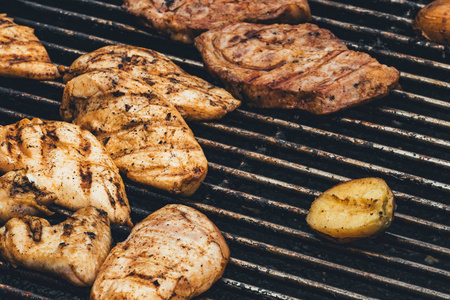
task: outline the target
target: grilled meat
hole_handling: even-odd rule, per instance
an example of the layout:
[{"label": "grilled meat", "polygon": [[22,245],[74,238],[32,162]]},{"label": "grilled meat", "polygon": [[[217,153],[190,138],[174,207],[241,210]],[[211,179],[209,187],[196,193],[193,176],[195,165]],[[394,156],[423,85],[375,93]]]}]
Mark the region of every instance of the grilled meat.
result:
[{"label": "grilled meat", "polygon": [[137,16],[141,22],[145,25],[155,29],[161,33],[168,35],[173,39],[186,43],[192,43],[194,37],[204,31],[230,23],[235,22],[268,23],[275,23],[279,22],[283,23],[294,24],[310,20],[311,16],[309,6],[307,0],[282,0],[276,1],[264,0],[260,1],[240,0],[201,0],[197,1],[187,0],[124,0],[124,9],[133,15]]},{"label": "grilled meat", "polygon": [[11,171],[0,177],[0,224],[4,224],[10,219],[14,217],[28,215],[36,215],[40,213],[50,215],[53,213],[46,207],[53,203],[56,198],[55,194],[49,191],[32,180],[37,177],[29,174],[24,170],[19,170],[17,171]]},{"label": "grilled meat", "polygon": [[92,207],[87,207],[79,210],[62,223],[52,226],[46,219],[30,216],[25,216],[11,219],[4,227],[0,228],[0,253],[2,257],[14,265],[18,265],[37,270],[59,275],[70,282],[78,286],[92,286],[99,269],[111,249],[112,241],[109,219],[106,212]]},{"label": "grilled meat", "polygon": [[72,210],[76,210],[91,205],[107,212],[112,222],[131,226],[130,210],[123,183],[118,169],[101,144],[92,134],[76,125],[64,122],[24,119],[14,124],[0,127],[0,171],[5,172],[27,168],[28,178],[56,196],[55,203]]},{"label": "grilled meat", "polygon": [[125,241],[118,244],[112,249],[101,269],[91,291],[91,300],[108,299],[121,299],[125,300],[140,299],[162,300],[167,299],[190,299],[204,292],[216,281],[221,277],[229,258],[229,250],[218,228],[204,215],[194,209],[181,205],[168,205],[155,212],[134,227],[129,237]]},{"label": "grilled meat", "polygon": [[207,170],[207,161],[200,146],[195,139],[193,134],[177,110],[168,102],[157,94],[151,92],[151,86],[123,71],[116,69],[106,71],[96,71],[87,73],[77,77],[68,82],[64,91],[63,102],[60,111],[62,118],[67,121],[71,121],[90,131],[104,144],[107,151],[121,171],[129,178],[134,181],[185,196],[193,194],[206,176]]},{"label": "grilled meat", "polygon": [[195,76],[190,75],[184,71],[170,60],[158,52],[143,48],[130,46],[120,45],[118,46],[107,46],[82,56],[73,63],[64,77],[65,82],[81,74],[96,70],[120,69],[144,81],[150,85],[153,92],[156,92],[173,104],[181,114],[185,120],[203,120],[220,119],[227,113],[234,110],[240,105],[240,101],[235,99],[225,90],[214,86],[206,81]]},{"label": "grilled meat", "polygon": [[40,80],[47,80],[54,79],[60,76],[58,71],[56,65],[52,63],[45,49],[39,39],[35,36],[32,28],[15,24],[12,18],[6,17],[6,14],[0,14],[0,76],[17,77],[21,77]]},{"label": "grilled meat", "polygon": [[212,75],[222,80],[228,90],[237,98],[247,101],[250,106],[266,108],[297,108],[316,114],[327,114],[385,96],[394,88],[398,86],[399,73],[395,68],[382,65],[375,59],[365,53],[348,50],[346,46],[329,31],[308,23],[294,26],[284,24],[266,25],[235,23],[204,33],[196,39],[196,45],[203,57],[206,67]]}]

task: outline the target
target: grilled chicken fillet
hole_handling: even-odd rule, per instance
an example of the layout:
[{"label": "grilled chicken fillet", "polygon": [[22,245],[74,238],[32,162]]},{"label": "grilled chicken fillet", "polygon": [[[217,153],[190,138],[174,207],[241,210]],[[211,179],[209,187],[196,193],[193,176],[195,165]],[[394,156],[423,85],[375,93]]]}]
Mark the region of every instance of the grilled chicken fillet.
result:
[{"label": "grilled chicken fillet", "polygon": [[10,219],[17,216],[44,214],[50,215],[53,213],[46,208],[55,201],[56,197],[54,193],[50,192],[44,187],[33,181],[36,177],[31,174],[27,174],[26,170],[19,170],[17,171],[11,171],[0,177],[0,224],[4,224]]},{"label": "grilled chicken fillet", "polygon": [[15,77],[21,77],[40,80],[47,80],[54,79],[60,76],[56,65],[51,62],[47,52],[42,44],[34,34],[34,30],[32,28],[15,24],[12,18],[6,17],[6,14],[0,14],[0,76]]},{"label": "grilled chicken fillet", "polygon": [[216,281],[222,276],[229,258],[229,250],[218,228],[204,215],[194,209],[181,205],[168,205],[149,216],[134,227],[130,235],[125,241],[118,244],[112,249],[101,269],[91,291],[91,300],[109,299],[136,300],[144,299],[161,300],[175,299],[179,300],[192,298],[206,291]]},{"label": "grilled chicken fillet", "polygon": [[137,16],[143,24],[153,28],[164,34],[170,35],[171,38],[185,43],[192,43],[194,37],[204,31],[222,26],[222,25],[234,22],[267,23],[283,23],[294,24],[310,20],[311,16],[309,6],[307,0],[280,0],[276,1],[266,0],[255,1],[247,0],[200,0],[196,1],[190,0],[124,0],[124,8],[133,15]]},{"label": "grilled chicken fillet", "polygon": [[204,33],[196,39],[196,45],[202,55],[205,65],[211,74],[221,80],[232,94],[239,99],[247,101],[250,106],[266,108],[297,108],[316,114],[325,114],[385,96],[394,88],[398,86],[399,73],[395,68],[380,64],[377,60],[365,53],[348,50],[344,44],[329,31],[308,23],[294,26],[283,24],[263,25],[244,23],[235,23]]},{"label": "grilled chicken fillet", "polygon": [[207,161],[201,148],[195,139],[193,134],[175,107],[157,94],[153,93],[149,85],[123,71],[116,69],[106,71],[95,71],[84,74],[73,79],[67,83],[64,92],[62,105],[60,111],[62,118],[67,121],[71,121],[92,132],[104,145],[118,167],[127,177],[134,181],[188,197],[195,192],[207,174]]},{"label": "grilled chicken fillet", "polygon": [[76,210],[91,205],[107,212],[112,222],[131,226],[130,210],[123,182],[118,169],[101,144],[92,134],[76,125],[64,122],[24,119],[14,124],[0,127],[0,171],[7,172],[14,170],[27,169],[28,177],[42,187],[56,196],[55,203],[72,210]]},{"label": "grilled chicken fillet", "polygon": [[4,227],[0,228],[0,253],[2,257],[14,265],[18,265],[33,269],[58,275],[78,286],[92,286],[100,267],[110,251],[112,240],[109,219],[105,212],[92,207],[87,207],[79,210],[62,223],[52,226],[46,219],[30,216],[25,216],[11,219]]},{"label": "grilled chicken fillet", "polygon": [[223,89],[216,87],[202,79],[188,74],[166,57],[158,52],[143,48],[121,45],[116,46],[107,46],[79,57],[70,67],[69,71],[64,75],[64,81],[66,82],[75,77],[84,73],[97,70],[121,69],[135,77],[144,81],[151,86],[152,91],[159,94],[175,106],[185,120],[206,120],[219,119],[229,112],[234,110],[240,105],[240,101],[236,99]]}]

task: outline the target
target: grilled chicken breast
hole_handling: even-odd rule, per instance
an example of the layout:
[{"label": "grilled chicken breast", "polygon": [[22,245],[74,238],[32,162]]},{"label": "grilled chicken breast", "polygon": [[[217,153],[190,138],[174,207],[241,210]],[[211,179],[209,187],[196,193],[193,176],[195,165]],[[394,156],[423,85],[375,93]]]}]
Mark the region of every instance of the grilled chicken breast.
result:
[{"label": "grilled chicken breast", "polygon": [[128,238],[114,247],[103,264],[91,291],[91,300],[110,299],[136,300],[145,299],[159,300],[174,299],[190,299],[206,291],[216,281],[222,276],[229,258],[229,250],[219,230],[206,216],[192,208],[181,205],[167,205],[149,216],[134,227]]},{"label": "grilled chicken breast", "polygon": [[130,218],[130,210],[123,182],[118,169],[101,144],[92,134],[76,125],[64,122],[24,119],[14,124],[0,127],[0,171],[7,172],[14,170],[27,169],[27,177],[38,186],[44,188],[49,192],[55,193],[56,198],[55,203],[72,210],[76,210],[91,205],[107,212],[112,222],[132,226]]},{"label": "grilled chicken breast", "polygon": [[4,224],[10,219],[18,216],[44,214],[51,215],[52,213],[47,207],[55,201],[56,195],[33,181],[34,176],[31,174],[27,174],[26,170],[20,170],[16,171],[11,171],[0,177],[0,224]]},{"label": "grilled chicken breast", "polygon": [[92,132],[104,145],[118,167],[131,180],[184,196],[188,196],[194,193],[205,177],[207,172],[207,161],[201,148],[195,139],[193,134],[177,110],[168,102],[157,94],[153,93],[149,85],[123,71],[116,69],[105,71],[95,71],[84,74],[73,79],[67,83],[64,92],[62,105],[60,111],[62,118],[67,121],[71,121]]},{"label": "grilled chicken breast", "polygon": [[34,34],[34,30],[32,28],[15,24],[12,18],[6,17],[6,14],[0,14],[0,76],[17,77],[21,77],[40,80],[47,80],[54,79],[60,76],[56,65],[51,62],[47,52],[42,44]]},{"label": "grilled chicken breast", "polygon": [[266,108],[297,108],[316,114],[325,114],[335,112],[341,109],[360,104],[387,95],[390,90],[398,86],[399,73],[395,68],[380,64],[377,60],[365,53],[348,50],[344,44],[329,31],[308,23],[294,26],[283,24],[263,25],[244,23],[235,23],[204,33],[196,39],[196,45],[202,55],[205,64],[210,73],[222,81],[230,92],[237,98],[247,101],[250,106]]},{"label": "grilled chicken breast", "polygon": [[206,120],[219,119],[229,112],[234,110],[240,105],[240,101],[236,99],[223,89],[217,87],[200,78],[188,74],[170,60],[158,52],[143,48],[123,45],[116,46],[107,46],[82,56],[71,65],[69,70],[64,77],[65,82],[79,75],[92,71],[99,70],[120,69],[144,81],[151,86],[152,91],[159,94],[175,106],[185,120]]},{"label": "grilled chicken breast", "polygon": [[276,1],[264,0],[260,1],[242,0],[201,0],[197,1],[187,0],[124,0],[124,9],[133,15],[137,16],[141,22],[145,25],[155,29],[161,33],[168,35],[173,39],[186,43],[192,43],[194,37],[204,31],[222,26],[222,25],[234,22],[269,23],[282,23],[295,24],[306,21],[311,20],[311,14],[307,0],[280,0]]},{"label": "grilled chicken breast", "polygon": [[56,274],[78,286],[92,286],[99,269],[106,258],[111,248],[112,240],[109,220],[106,212],[92,207],[87,207],[79,210],[62,223],[52,226],[46,219],[30,216],[25,216],[11,219],[4,227],[0,228],[0,253],[2,257],[14,265],[18,265],[44,272]]}]

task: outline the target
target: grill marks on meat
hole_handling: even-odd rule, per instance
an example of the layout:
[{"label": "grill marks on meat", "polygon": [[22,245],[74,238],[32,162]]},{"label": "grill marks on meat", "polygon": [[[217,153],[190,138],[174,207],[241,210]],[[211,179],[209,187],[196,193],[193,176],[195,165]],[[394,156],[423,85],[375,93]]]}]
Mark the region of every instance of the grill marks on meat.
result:
[{"label": "grill marks on meat", "polygon": [[130,211],[123,182],[118,169],[101,144],[90,132],[81,129],[76,125],[63,122],[25,119],[14,124],[0,127],[0,171],[7,172],[14,170],[27,169],[27,178],[31,178],[34,184],[54,194],[56,198],[55,203],[70,209],[75,210],[91,205],[107,212],[112,222],[131,226]]},{"label": "grill marks on meat", "polygon": [[316,114],[328,114],[352,106],[385,96],[394,88],[398,86],[399,72],[394,68],[383,65],[367,54],[350,50],[329,31],[308,23],[294,26],[284,24],[266,25],[235,23],[204,33],[196,39],[196,45],[201,53],[206,66],[211,74],[224,82],[225,86],[235,97],[247,101],[250,106],[266,108],[297,108]]},{"label": "grill marks on meat", "polygon": [[244,0],[200,0],[196,1],[188,0],[124,0],[124,9],[133,15],[137,16],[143,24],[155,29],[161,33],[168,35],[173,39],[186,43],[192,43],[195,36],[207,30],[219,27],[226,24],[234,22],[267,23],[280,23],[295,24],[306,21],[311,20],[311,14],[307,0],[281,0],[277,1],[265,0],[258,1]]},{"label": "grill marks on meat", "polygon": [[4,227],[0,228],[0,253],[2,257],[14,265],[18,265],[37,270],[58,275],[78,286],[92,286],[99,269],[109,253],[112,244],[112,240],[109,220],[106,212],[92,207],[87,207],[79,210],[62,223],[52,226],[47,220],[36,217],[26,216],[11,219]]},{"label": "grill marks on meat", "polygon": [[190,299],[204,292],[223,275],[230,253],[223,237],[217,227],[204,215],[194,209],[181,205],[167,205],[149,216],[134,227],[129,237],[125,241],[118,244],[112,249],[101,269],[91,291],[91,300],[108,299],[121,299],[125,300],[140,299],[164,300],[169,299]]},{"label": "grill marks on meat", "polygon": [[12,18],[6,17],[6,14],[0,14],[0,76],[21,77],[40,80],[45,80],[54,79],[60,76],[57,69],[56,65],[52,63],[44,47],[35,35],[32,28],[15,24]]},{"label": "grill marks on meat", "polygon": [[119,69],[111,69],[107,71],[94,71],[79,76],[68,82],[64,91],[63,100],[60,112],[63,119],[67,121],[71,121],[92,132],[104,145],[118,167],[127,177],[134,181],[185,196],[193,194],[206,176],[207,170],[207,161],[200,146],[195,139],[192,132],[177,110],[168,102],[157,94],[151,92],[151,87],[144,82]]},{"label": "grill marks on meat", "polygon": [[148,49],[130,46],[120,45],[118,46],[107,46],[82,56],[71,65],[69,70],[64,77],[65,82],[77,76],[91,71],[100,70],[119,69],[128,73],[135,77],[144,81],[151,86],[152,91],[159,94],[175,106],[185,120],[206,120],[219,119],[229,112],[234,110],[240,105],[240,101],[231,96],[228,92],[223,89],[216,87],[204,80],[195,76],[190,75],[160,53]]},{"label": "grill marks on meat", "polygon": [[30,174],[27,174],[26,170],[20,170],[16,171],[11,171],[0,177],[0,224],[5,224],[10,218],[27,215],[36,215],[40,213],[50,215],[53,213],[46,208],[55,201],[56,197],[54,193],[50,192],[44,187],[39,186],[32,181],[34,175]]}]

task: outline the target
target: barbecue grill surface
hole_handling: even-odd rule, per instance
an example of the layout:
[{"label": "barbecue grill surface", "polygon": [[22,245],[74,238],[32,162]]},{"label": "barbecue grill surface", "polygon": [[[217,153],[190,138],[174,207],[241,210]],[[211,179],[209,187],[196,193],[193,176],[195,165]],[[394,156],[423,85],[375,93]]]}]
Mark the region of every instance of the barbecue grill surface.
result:
[{"label": "barbecue grill surface", "polygon": [[[388,299],[450,299],[450,218],[450,49],[445,46],[416,38],[411,28],[413,17],[428,1],[382,0],[365,1],[349,0],[310,0],[314,23],[330,30],[353,50],[368,52],[382,63],[395,67],[401,71],[402,90],[394,90],[390,96],[367,105],[327,116],[314,116],[298,111],[241,108],[216,123],[189,123],[209,161],[209,174],[197,193],[188,199],[180,198],[126,181],[135,224],[153,211],[169,203],[184,203],[200,210],[210,217],[223,232],[230,247],[232,258],[222,279],[202,297],[214,299],[365,299],[369,297]],[[11,0],[2,2],[1,8],[19,24],[33,27],[55,63],[68,66],[80,55],[109,44],[123,43],[157,50],[167,55],[188,72],[214,82],[205,71],[195,47],[166,39],[140,26],[135,20],[120,9],[121,0]],[[382,177],[396,194],[397,208],[393,225],[383,234],[376,238],[347,245],[336,245],[317,237],[306,225],[305,217],[310,204],[318,194],[339,182],[369,176]],[[58,111],[64,86],[62,82],[38,82],[21,79],[0,78],[0,125],[7,125],[25,117],[36,117],[60,120]],[[20,268],[14,268],[0,260],[0,299],[88,299],[89,289],[77,288],[55,277]],[[115,241],[124,240],[129,230],[116,225],[113,229]],[[68,212],[54,206],[59,213],[54,222],[60,221]]]}]

